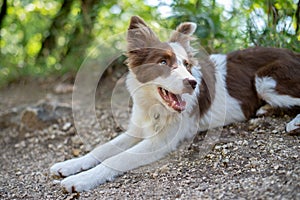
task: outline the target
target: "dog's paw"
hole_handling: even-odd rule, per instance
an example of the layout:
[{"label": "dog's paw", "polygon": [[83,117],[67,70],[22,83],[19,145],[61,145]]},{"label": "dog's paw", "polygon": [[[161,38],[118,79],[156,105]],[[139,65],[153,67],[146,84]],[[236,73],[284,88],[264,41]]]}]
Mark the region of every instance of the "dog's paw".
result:
[{"label": "dog's paw", "polygon": [[76,175],[70,176],[61,181],[61,185],[65,191],[70,192],[81,192],[90,190],[106,182],[107,181],[111,181],[113,180],[115,176],[119,174],[116,170],[111,169],[102,165],[99,165],[94,168],[84,172],[82,172]]},{"label": "dog's paw", "polygon": [[61,185],[64,191],[71,193],[78,192],[88,191],[88,190],[92,189],[97,186],[97,185],[93,179],[95,179],[95,177],[91,177],[87,174],[84,172],[81,173],[76,175],[70,176],[61,181]]},{"label": "dog's paw", "polygon": [[298,130],[296,131],[300,130],[300,114],[298,114],[295,118],[286,125],[286,131],[289,132],[295,131]]},{"label": "dog's paw", "polygon": [[57,163],[53,165],[50,169],[50,171],[51,175],[63,177],[66,177],[77,173],[91,168],[95,166],[100,163],[97,159],[92,156],[88,154],[82,157],[69,160]]},{"label": "dog's paw", "polygon": [[274,108],[270,106],[272,105],[267,104],[261,107],[257,110],[256,115],[258,117],[269,116],[273,114]]}]

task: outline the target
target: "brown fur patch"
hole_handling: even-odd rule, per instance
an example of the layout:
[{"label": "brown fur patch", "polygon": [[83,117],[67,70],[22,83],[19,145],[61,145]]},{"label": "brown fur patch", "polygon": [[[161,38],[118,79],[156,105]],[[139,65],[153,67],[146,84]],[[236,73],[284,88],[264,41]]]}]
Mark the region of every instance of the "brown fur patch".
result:
[{"label": "brown fur patch", "polygon": [[264,103],[258,96],[255,87],[255,75],[272,77],[277,81],[278,85],[275,90],[282,94],[287,94],[295,97],[299,97],[300,85],[300,58],[299,54],[296,54],[291,51],[284,49],[257,47],[228,53],[227,57],[227,76],[226,81],[229,94],[241,102],[242,109],[246,118],[249,118],[254,115],[257,109]]},{"label": "brown fur patch", "polygon": [[188,55],[189,58],[192,58],[194,55],[195,51],[190,45],[190,41],[194,40],[194,38],[190,35],[192,32],[192,28],[190,24],[191,23],[181,23],[172,34],[170,38],[169,42],[176,42],[182,45],[182,46],[186,51]]},{"label": "brown fur patch", "polygon": [[279,94],[288,95],[295,97],[300,98],[300,54],[298,54],[286,49],[273,49],[272,53],[275,58],[274,60],[258,70],[257,75],[258,77],[262,77],[266,76],[274,78],[277,81],[276,90]]},{"label": "brown fur patch", "polygon": [[161,76],[164,77],[166,77],[170,75],[171,71],[172,70],[168,67],[160,65],[154,64],[145,64],[138,67],[131,68],[131,71],[135,74],[138,81],[142,83],[145,83],[153,80]]},{"label": "brown fur patch", "polygon": [[[135,16],[131,18],[127,38],[128,45],[127,50],[127,54],[128,58],[126,61],[129,67],[132,71],[136,75],[138,80],[143,83],[150,81],[160,76],[167,77],[170,73],[172,68],[177,68],[176,56],[168,43],[163,43],[159,41],[155,34],[146,24],[141,18]],[[163,65],[159,64],[163,60],[167,62],[167,65]]]},{"label": "brown fur patch", "polygon": [[150,48],[160,43],[159,39],[157,37],[154,32],[150,29],[142,19],[134,15],[131,19],[127,34],[127,40],[128,44],[127,47],[127,51],[128,53],[132,52],[133,53],[137,50],[145,48]]},{"label": "brown fur patch", "polygon": [[201,66],[202,78],[202,80],[199,88],[200,92],[200,94],[198,98],[198,104],[199,108],[200,116],[201,117],[207,112],[211,105],[215,97],[215,86],[216,82],[215,71],[215,67],[213,63],[207,57],[207,59],[199,61],[199,65]]},{"label": "brown fur patch", "polygon": [[[159,43],[150,48],[143,48],[128,52],[128,65],[132,71],[137,77],[138,80],[143,83],[150,81],[160,76],[166,77],[166,76],[170,75],[172,69],[177,67],[176,56],[172,50],[172,48],[166,43]],[[158,64],[163,60],[167,61],[167,65]]]}]

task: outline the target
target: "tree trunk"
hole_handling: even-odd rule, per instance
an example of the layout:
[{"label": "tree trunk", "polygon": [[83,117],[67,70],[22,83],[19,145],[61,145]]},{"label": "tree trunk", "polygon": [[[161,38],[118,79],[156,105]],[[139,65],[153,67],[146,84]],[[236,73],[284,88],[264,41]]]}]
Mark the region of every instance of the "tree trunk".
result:
[{"label": "tree trunk", "polygon": [[1,40],[1,35],[2,25],[5,17],[7,13],[7,0],[3,0],[2,7],[1,5],[0,18],[0,42]]},{"label": "tree trunk", "polygon": [[7,0],[3,0],[2,7],[1,5],[0,18],[0,29],[2,26],[2,24],[5,17],[7,13]]},{"label": "tree trunk", "polygon": [[72,37],[67,45],[67,50],[65,54],[66,55],[61,55],[60,62],[63,66],[63,68],[70,69],[77,69],[83,60],[85,55],[85,51],[90,44],[93,38],[92,36],[92,32],[97,15],[98,10],[102,1],[96,0],[81,0],[81,7],[80,20],[77,24],[73,34],[72,33]]},{"label": "tree trunk", "polygon": [[299,0],[297,5],[296,14],[295,13],[296,17],[295,15],[296,19],[296,33],[298,33],[300,28],[300,0]]},{"label": "tree trunk", "polygon": [[70,0],[64,0],[61,7],[59,11],[55,17],[52,21],[52,23],[49,29],[49,33],[44,39],[42,43],[42,46],[38,54],[37,59],[38,61],[45,58],[47,56],[51,55],[53,50],[57,47],[57,41],[59,36],[59,31],[63,30],[64,24],[69,22],[67,22],[67,18],[71,10],[72,2],[74,1]]}]

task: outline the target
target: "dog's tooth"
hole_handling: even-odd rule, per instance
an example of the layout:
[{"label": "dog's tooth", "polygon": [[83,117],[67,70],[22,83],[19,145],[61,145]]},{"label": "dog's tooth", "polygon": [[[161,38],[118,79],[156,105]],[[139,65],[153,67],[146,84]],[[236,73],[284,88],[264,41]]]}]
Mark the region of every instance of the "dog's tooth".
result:
[{"label": "dog's tooth", "polygon": [[164,95],[167,95],[167,92],[164,88]]},{"label": "dog's tooth", "polygon": [[176,101],[172,101],[171,106],[172,107],[173,107],[177,104]]},{"label": "dog's tooth", "polygon": [[164,97],[165,96],[167,95],[167,94],[165,89],[162,89]]}]

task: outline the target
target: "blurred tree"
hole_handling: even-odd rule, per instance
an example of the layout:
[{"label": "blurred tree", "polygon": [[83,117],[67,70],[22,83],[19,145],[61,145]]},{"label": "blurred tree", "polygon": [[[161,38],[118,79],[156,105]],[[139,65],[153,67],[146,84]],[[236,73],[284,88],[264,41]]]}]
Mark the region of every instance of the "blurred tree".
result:
[{"label": "blurred tree", "polygon": [[296,33],[299,34],[300,28],[300,0],[299,0],[297,4],[296,15],[295,13],[296,21]]},{"label": "blurred tree", "polygon": [[38,53],[37,57],[37,61],[43,59],[51,54],[53,54],[53,52],[52,52],[57,46],[58,39],[61,33],[64,29],[64,27],[68,22],[68,16],[71,10],[72,2],[74,1],[70,0],[64,0],[60,8],[60,9],[56,15],[53,19],[47,33],[43,39],[41,46],[41,48]]},{"label": "blurred tree", "polygon": [[295,51],[300,51],[299,39],[299,12],[300,2],[296,3],[292,0],[253,0],[227,1],[227,3],[233,2],[230,10],[225,10],[224,4],[220,4],[221,1],[211,0],[192,0],[188,1],[184,0],[174,0],[172,4],[173,14],[168,18],[170,26],[173,28],[179,23],[183,21],[192,21],[198,23],[198,28],[196,34],[200,40],[202,45],[209,53],[218,52],[226,52],[240,48],[244,48],[255,45],[258,46],[268,46],[289,48]]},{"label": "blurred tree", "polygon": [[[249,7],[248,11],[250,11],[247,20],[247,32],[246,37],[249,38],[248,44],[253,44],[257,46],[270,46],[283,48],[287,48],[291,49],[295,51],[300,51],[299,39],[299,11],[300,7],[299,0],[297,4],[292,0],[268,0],[265,2],[257,1],[252,2],[248,2]],[[261,23],[257,23],[258,20]]]},{"label": "blurred tree", "polygon": [[[2,24],[5,17],[7,13],[7,0],[3,0],[2,5],[1,3],[0,18],[0,32],[2,28]],[[0,33],[0,37],[1,39],[1,35]]]},{"label": "blurred tree", "polygon": [[1,32],[0,48],[2,53],[0,56],[0,85],[23,76],[44,76],[50,73],[64,73],[68,71],[76,71],[85,57],[87,52],[94,48],[97,43],[97,38],[105,39],[126,30],[131,15],[140,15],[148,21],[156,17],[156,12],[154,7],[149,6],[138,0],[125,1],[109,0],[51,0],[47,1],[33,0],[15,0],[7,2],[7,16],[3,21],[3,28]]},{"label": "blurred tree", "polygon": [[180,22],[187,21],[191,21],[197,23],[198,27],[195,33],[200,40],[203,47],[205,47],[208,52],[214,52],[216,39],[224,37],[223,34],[221,17],[224,10],[222,7],[216,5],[216,0],[209,1],[201,0],[192,1],[178,0],[174,0],[171,6],[172,6],[174,15],[171,16],[167,19],[170,20],[170,24],[171,28],[175,28]]},{"label": "blurred tree", "polygon": [[[59,61],[65,68],[70,69],[73,67],[74,63],[78,64],[82,62],[84,58],[82,55],[89,46],[93,39],[94,38],[92,34],[93,29],[97,18],[97,14],[99,9],[102,5],[102,1],[96,0],[80,0],[81,11],[80,9],[78,20],[75,26],[74,32],[70,36],[69,42],[66,44],[66,48],[65,55],[61,55]],[[79,67],[74,67],[77,68]]]},{"label": "blurred tree", "polygon": [[[76,70],[84,58],[84,52],[88,47],[93,38],[92,33],[93,28],[95,21],[97,17],[97,13],[102,1],[94,0],[82,0],[76,1],[68,0],[64,0],[59,11],[53,19],[49,29],[42,43],[42,46],[36,58],[37,64],[42,64],[47,56],[51,56],[59,66],[63,66],[64,71],[72,70]],[[72,6],[77,9],[76,18],[73,23],[69,21],[70,17],[70,13],[72,10]],[[72,25],[72,28],[69,27],[70,31],[66,31],[67,27]]]}]

